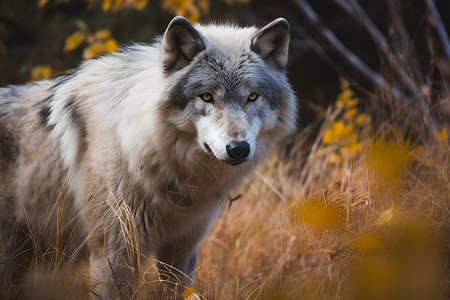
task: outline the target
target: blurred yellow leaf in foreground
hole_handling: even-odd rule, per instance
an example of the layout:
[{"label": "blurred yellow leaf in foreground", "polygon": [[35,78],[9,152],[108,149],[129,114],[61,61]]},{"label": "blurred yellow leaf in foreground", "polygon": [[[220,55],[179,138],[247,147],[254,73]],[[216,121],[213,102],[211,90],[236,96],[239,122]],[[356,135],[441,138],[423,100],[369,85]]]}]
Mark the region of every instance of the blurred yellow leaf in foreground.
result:
[{"label": "blurred yellow leaf in foreground", "polygon": [[358,299],[393,299],[389,297],[395,289],[395,282],[394,282],[396,271],[394,267],[386,262],[378,261],[364,261],[357,269],[357,274],[356,272],[357,280],[355,286],[358,292]]},{"label": "blurred yellow leaf in foreground", "polygon": [[325,205],[323,201],[312,200],[308,200],[305,204],[299,205],[296,209],[300,215],[301,221],[307,224],[311,225],[315,227],[326,227],[331,226],[339,221],[339,214],[337,208]]},{"label": "blurred yellow leaf in foreground", "polygon": [[379,235],[366,233],[359,236],[356,242],[356,248],[362,253],[368,255],[372,255],[377,253],[381,247],[382,243],[382,241]]},{"label": "blurred yellow leaf in foreground", "polygon": [[372,148],[370,154],[369,161],[371,166],[378,171],[379,175],[388,180],[393,180],[397,179],[401,172],[407,165],[410,159],[411,154],[402,145],[395,143],[391,143],[383,141],[377,141],[373,143]]}]

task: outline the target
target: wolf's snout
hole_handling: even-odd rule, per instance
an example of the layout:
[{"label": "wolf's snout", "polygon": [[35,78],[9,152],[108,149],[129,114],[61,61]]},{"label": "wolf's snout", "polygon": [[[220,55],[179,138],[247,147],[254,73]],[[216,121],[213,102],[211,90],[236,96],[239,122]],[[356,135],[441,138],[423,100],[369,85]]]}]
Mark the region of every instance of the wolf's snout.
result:
[{"label": "wolf's snout", "polygon": [[231,159],[237,160],[241,160],[246,159],[250,152],[250,145],[245,141],[233,141],[226,145],[226,151],[228,155]]}]

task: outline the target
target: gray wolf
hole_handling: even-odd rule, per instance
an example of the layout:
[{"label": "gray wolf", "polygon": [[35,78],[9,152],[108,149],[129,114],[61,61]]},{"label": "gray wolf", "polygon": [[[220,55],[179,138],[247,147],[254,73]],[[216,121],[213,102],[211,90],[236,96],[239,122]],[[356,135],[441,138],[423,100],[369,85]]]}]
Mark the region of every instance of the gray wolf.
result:
[{"label": "gray wolf", "polygon": [[192,283],[199,243],[216,217],[230,189],[237,187],[274,148],[296,128],[297,100],[286,77],[289,37],[289,25],[285,19],[277,19],[262,28],[227,25],[192,25],[184,17],[174,17],[164,34],[151,45],[132,45],[119,52],[84,62],[71,73],[54,78],[20,86],[11,86],[0,89],[0,185],[1,273],[15,271],[13,254],[22,243],[21,236],[33,240],[33,245],[63,245],[64,253],[75,253],[85,244],[90,266],[90,274],[96,293],[109,297],[115,292],[108,282],[130,282],[142,259],[151,255],[157,259],[162,277]]}]

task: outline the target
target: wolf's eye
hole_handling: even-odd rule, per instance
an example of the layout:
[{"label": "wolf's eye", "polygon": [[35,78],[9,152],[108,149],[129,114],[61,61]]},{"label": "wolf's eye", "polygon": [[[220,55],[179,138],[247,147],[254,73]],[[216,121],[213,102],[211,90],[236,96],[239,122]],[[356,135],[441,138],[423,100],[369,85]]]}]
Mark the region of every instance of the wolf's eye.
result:
[{"label": "wolf's eye", "polygon": [[203,93],[205,94],[201,94],[200,97],[203,101],[208,102],[213,102],[213,96],[209,93]]},{"label": "wolf's eye", "polygon": [[259,95],[257,93],[253,92],[249,94],[248,97],[248,101],[252,102],[256,100],[257,99]]}]

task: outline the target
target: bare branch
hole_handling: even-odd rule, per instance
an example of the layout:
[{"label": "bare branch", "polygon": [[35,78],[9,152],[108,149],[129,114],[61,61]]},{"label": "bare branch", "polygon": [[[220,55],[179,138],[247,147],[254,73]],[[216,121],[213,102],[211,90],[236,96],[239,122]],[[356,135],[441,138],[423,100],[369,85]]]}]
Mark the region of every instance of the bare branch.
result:
[{"label": "bare branch", "polygon": [[[383,34],[373,22],[356,0],[348,0],[348,2],[341,0],[332,0],[340,6],[350,15],[356,18],[366,29],[371,36],[374,42],[378,47],[388,63],[392,64],[392,69],[396,72],[400,79],[406,86],[406,87],[411,94],[418,98],[418,101],[423,101],[423,98],[416,85],[406,71],[404,65],[401,61],[398,56],[394,55],[390,48],[386,38]],[[421,109],[425,109],[426,105],[421,105]]]},{"label": "bare branch", "polygon": [[400,56],[400,59],[404,59],[405,53],[408,52],[409,43],[409,39],[407,31],[402,17],[399,13],[401,10],[400,4],[395,0],[383,0],[386,6],[390,15],[390,18],[394,24],[395,32],[396,37],[394,47],[397,46],[395,50],[397,50],[397,56]]},{"label": "bare branch", "polygon": [[[415,116],[416,114],[415,110],[413,109],[414,103],[412,99],[403,94],[396,88],[390,85],[385,79],[375,72],[362,61],[340,41],[328,27],[322,24],[320,18],[311,6],[304,0],[293,0],[296,5],[304,14],[309,21],[325,39],[332,48],[350,65],[368,80],[374,84],[378,89],[386,91],[399,100],[410,116]],[[427,110],[423,110],[421,112],[423,113]]]},{"label": "bare branch", "polygon": [[111,271],[112,273],[113,279],[116,287],[121,297],[122,296],[123,296],[117,281],[116,278],[115,274],[113,269],[109,258],[107,258],[108,263]]},{"label": "bare branch", "polygon": [[413,47],[411,47],[407,30],[403,21],[403,18],[400,12],[402,11],[401,6],[398,0],[384,0],[385,4],[387,8],[394,26],[395,31],[394,32],[393,40],[391,40],[391,44],[395,55],[399,57],[399,59],[403,60],[405,67],[411,73],[413,78],[422,86],[426,84],[424,77],[420,69],[419,64]]},{"label": "bare branch", "polygon": [[426,0],[427,5],[430,12],[434,18],[437,23],[437,29],[439,37],[441,41],[444,52],[448,60],[449,58],[450,60],[450,42],[449,37],[441,18],[438,10],[435,4],[435,0]]},{"label": "bare branch", "polygon": [[329,56],[320,44],[316,41],[313,38],[307,31],[304,27],[298,25],[294,25],[293,30],[300,36],[304,38],[302,41],[294,39],[290,42],[291,47],[297,48],[301,49],[306,47],[311,49],[325,62],[337,71],[341,76],[348,77],[348,73],[345,70],[336,60]]}]

